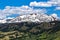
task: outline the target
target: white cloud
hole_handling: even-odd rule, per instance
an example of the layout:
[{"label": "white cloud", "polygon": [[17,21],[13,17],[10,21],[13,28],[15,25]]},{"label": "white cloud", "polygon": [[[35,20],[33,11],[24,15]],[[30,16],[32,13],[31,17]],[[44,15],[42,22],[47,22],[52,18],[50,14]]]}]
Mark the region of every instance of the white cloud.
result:
[{"label": "white cloud", "polygon": [[35,2],[31,2],[30,5],[31,6],[42,7],[49,7],[54,6],[58,3],[56,2],[49,1],[45,2],[39,2],[33,1]]},{"label": "white cloud", "polygon": [[56,10],[60,10],[60,0],[49,0],[52,2],[56,2],[57,3],[56,8]]},{"label": "white cloud", "polygon": [[56,6],[60,6],[60,0],[50,0],[46,2],[39,2],[33,1],[35,2],[30,2],[30,6],[36,6],[39,7],[37,6],[42,7],[47,7]]},{"label": "white cloud", "polygon": [[50,0],[46,2],[41,2],[33,1],[35,2],[30,2],[30,6],[37,7],[50,7],[55,6],[56,8],[56,10],[60,10],[60,0]]},{"label": "white cloud", "polygon": [[60,0],[49,0],[52,2],[56,2],[58,7],[59,5],[60,7]]},{"label": "white cloud", "polygon": [[2,19],[7,18],[5,17],[13,14],[19,14],[20,15],[25,14],[36,13],[40,12],[38,13],[43,13],[47,12],[43,9],[34,9],[28,6],[15,7],[11,6],[6,6],[5,9],[1,10],[0,8],[0,19]]},{"label": "white cloud", "polygon": [[[47,20],[51,20],[51,16],[46,15],[45,13],[48,11],[46,9],[34,9],[28,6],[14,7],[13,6],[6,6],[5,9],[2,10],[0,9],[0,19],[11,19],[14,18],[14,17],[11,18],[11,17],[6,18],[8,16],[13,14],[19,14],[19,15],[23,15],[23,14],[32,14],[32,13],[39,13],[39,14],[45,15],[44,18],[46,18]],[[52,14],[52,16],[54,16],[55,17],[58,18],[58,16],[56,14]],[[48,19],[47,18],[48,18]]]}]

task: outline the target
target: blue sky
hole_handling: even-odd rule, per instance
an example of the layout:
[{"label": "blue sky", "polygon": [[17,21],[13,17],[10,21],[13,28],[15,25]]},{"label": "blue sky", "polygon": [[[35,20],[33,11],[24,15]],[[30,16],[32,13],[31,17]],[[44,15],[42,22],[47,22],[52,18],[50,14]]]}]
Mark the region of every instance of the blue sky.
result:
[{"label": "blue sky", "polygon": [[46,2],[48,0],[0,0],[0,9],[2,9],[6,6],[20,6],[25,5],[29,5],[29,3],[35,1],[39,2],[42,1]]},{"label": "blue sky", "polygon": [[[11,6],[15,7],[19,7],[23,5],[26,6],[24,5],[31,7],[38,9],[40,8],[41,9],[46,9],[47,13],[45,13],[49,15],[55,13],[60,17],[60,6],[57,5],[59,4],[60,5],[58,2],[59,0],[58,1],[46,0],[0,0],[0,9],[3,10],[4,10],[6,6],[10,6],[11,8]],[[46,2],[46,5],[48,1],[52,2],[56,2],[58,4],[52,3],[51,5],[53,6],[47,6],[49,7],[43,6],[36,5],[38,6],[34,5],[32,5],[32,4],[30,5],[31,2],[33,2],[33,4],[34,4],[35,1],[38,5],[38,2],[43,2],[41,3]],[[19,15],[17,14],[13,14],[8,16],[6,17],[15,17]],[[4,13],[3,15],[5,15]],[[40,3],[40,5],[41,5],[41,4]],[[59,7],[59,8],[58,9],[58,7]],[[0,12],[0,14],[1,14],[1,13]]]}]

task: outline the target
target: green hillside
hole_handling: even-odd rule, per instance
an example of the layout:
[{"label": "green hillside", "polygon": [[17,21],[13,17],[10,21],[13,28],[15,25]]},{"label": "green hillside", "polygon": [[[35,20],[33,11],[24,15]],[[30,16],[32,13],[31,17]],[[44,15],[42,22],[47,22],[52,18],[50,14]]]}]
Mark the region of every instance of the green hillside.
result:
[{"label": "green hillside", "polygon": [[60,21],[51,21],[53,22],[48,22],[36,23],[28,22],[14,23],[10,23],[0,24],[0,40],[60,40]]}]

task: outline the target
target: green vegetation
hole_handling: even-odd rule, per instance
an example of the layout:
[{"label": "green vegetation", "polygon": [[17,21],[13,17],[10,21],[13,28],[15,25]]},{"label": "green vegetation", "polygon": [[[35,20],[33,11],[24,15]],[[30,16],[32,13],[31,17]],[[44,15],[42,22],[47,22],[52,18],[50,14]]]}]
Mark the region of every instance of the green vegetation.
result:
[{"label": "green vegetation", "polygon": [[[36,23],[22,23],[22,24],[16,23],[16,24],[8,24],[8,25],[7,24],[4,24],[0,26],[0,40],[60,40],[60,22],[51,22],[51,23],[46,23],[46,22],[40,24],[36,24]],[[55,23],[55,24],[54,24]],[[4,25],[4,26],[3,25]],[[7,26],[6,25],[7,25]],[[3,26],[3,27],[2,27]]]},{"label": "green vegetation", "polygon": [[28,32],[24,33],[24,32],[13,31],[11,32],[0,32],[0,40],[60,40],[60,31],[59,31],[55,33],[48,34],[47,32],[42,32],[44,33],[38,34],[36,35]]}]

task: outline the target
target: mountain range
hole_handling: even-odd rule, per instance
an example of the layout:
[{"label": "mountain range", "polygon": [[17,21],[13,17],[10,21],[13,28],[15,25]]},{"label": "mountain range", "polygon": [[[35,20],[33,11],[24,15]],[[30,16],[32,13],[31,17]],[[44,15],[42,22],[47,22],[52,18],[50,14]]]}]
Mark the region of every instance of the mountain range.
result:
[{"label": "mountain range", "polygon": [[17,16],[17,17],[12,19],[8,19],[0,20],[0,23],[10,23],[23,22],[41,22],[39,23],[44,22],[49,22],[57,20],[60,20],[58,18],[53,15],[48,15],[43,13],[37,14],[38,13],[34,13],[30,14],[24,15]]}]

